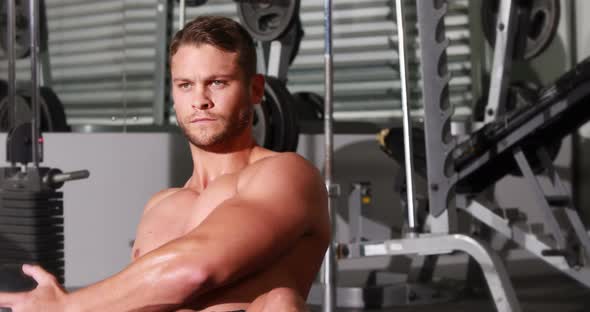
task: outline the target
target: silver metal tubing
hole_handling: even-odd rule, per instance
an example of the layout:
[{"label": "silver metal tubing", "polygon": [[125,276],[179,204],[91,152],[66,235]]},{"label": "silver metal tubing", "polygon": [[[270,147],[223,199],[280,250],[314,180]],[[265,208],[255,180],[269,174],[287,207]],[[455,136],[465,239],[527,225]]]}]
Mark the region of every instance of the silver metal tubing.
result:
[{"label": "silver metal tubing", "polygon": [[8,40],[7,44],[8,50],[7,49],[8,65],[8,101],[9,117],[11,121],[10,125],[14,128],[16,121],[16,109],[15,105],[16,91],[16,70],[15,41],[16,15],[15,0],[7,0],[7,30]]},{"label": "silver metal tubing", "polygon": [[[333,150],[333,86],[332,33],[332,0],[324,0],[324,7],[325,21],[324,19],[325,32],[324,41],[325,83],[324,129],[325,141],[325,156],[324,169],[325,183],[329,194],[328,201],[328,206],[332,230],[334,233],[335,217],[335,213],[333,207],[335,189],[332,184]],[[324,259],[323,275],[324,292],[322,312],[333,312],[335,308],[336,297],[336,281],[335,277],[336,269],[336,264],[334,250],[334,246],[331,242],[329,246]]]},{"label": "silver metal tubing", "polygon": [[513,45],[516,34],[515,28],[518,26],[515,23],[515,1],[509,0],[499,1],[499,11],[496,26],[496,34],[493,55],[493,60],[488,100],[485,113],[484,122],[486,124],[495,120],[503,107],[506,100],[508,87],[510,80],[510,76],[513,53]]},{"label": "silver metal tubing", "polygon": [[404,144],[404,153],[406,180],[408,213],[408,223],[410,232],[415,233],[418,227],[416,219],[413,172],[414,172],[412,146],[411,119],[408,101],[409,94],[408,89],[407,63],[406,52],[405,36],[404,19],[403,15],[404,11],[402,0],[395,0],[396,10],[396,19],[398,39],[399,66],[401,82],[402,109]]},{"label": "silver metal tubing", "polygon": [[40,113],[39,105],[40,93],[39,73],[40,69],[38,60],[39,56],[39,11],[38,0],[29,0],[29,15],[30,19],[29,23],[29,27],[31,42],[30,41],[31,76],[32,98],[31,102],[33,110],[33,114],[31,122],[33,143],[32,141],[32,158],[34,167],[38,167],[39,161]]},{"label": "silver metal tubing", "polygon": [[186,0],[179,0],[179,30],[183,28],[185,24],[186,16]]},{"label": "silver metal tubing", "polygon": [[455,251],[461,251],[473,257],[481,267],[491,295],[498,312],[520,312],[521,309],[507,272],[501,259],[494,250],[485,244],[469,236],[463,234],[441,235],[435,235],[429,234],[412,238],[397,239],[378,242],[367,242],[348,244],[348,258],[353,258],[373,256],[384,256],[411,255],[415,254],[423,256],[449,254]]}]

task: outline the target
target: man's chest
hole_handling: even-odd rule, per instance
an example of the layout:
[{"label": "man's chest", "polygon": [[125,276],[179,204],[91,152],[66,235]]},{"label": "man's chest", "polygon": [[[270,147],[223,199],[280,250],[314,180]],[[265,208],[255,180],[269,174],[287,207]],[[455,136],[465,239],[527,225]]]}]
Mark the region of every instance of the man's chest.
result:
[{"label": "man's chest", "polygon": [[142,218],[138,227],[133,253],[134,259],[166,243],[182,236],[188,233],[197,227],[222,203],[236,195],[236,186],[237,184],[235,176],[228,176],[220,178],[210,185],[203,191],[199,193],[187,188],[181,189],[173,194],[163,199],[148,211]]}]

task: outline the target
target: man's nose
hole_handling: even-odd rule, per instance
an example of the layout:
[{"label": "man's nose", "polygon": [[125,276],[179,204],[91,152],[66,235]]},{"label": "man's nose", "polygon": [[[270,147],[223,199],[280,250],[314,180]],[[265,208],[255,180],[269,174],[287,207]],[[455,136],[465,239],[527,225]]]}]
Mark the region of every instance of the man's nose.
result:
[{"label": "man's nose", "polygon": [[213,106],[209,100],[200,100],[202,101],[197,101],[193,104],[193,108],[201,110],[206,110],[212,108]]}]

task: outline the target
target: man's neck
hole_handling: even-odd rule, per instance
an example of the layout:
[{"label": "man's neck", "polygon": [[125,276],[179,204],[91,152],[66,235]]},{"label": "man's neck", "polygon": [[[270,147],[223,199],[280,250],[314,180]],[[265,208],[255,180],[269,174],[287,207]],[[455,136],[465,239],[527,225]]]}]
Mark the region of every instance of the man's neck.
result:
[{"label": "man's neck", "polygon": [[205,150],[191,145],[191,152],[193,160],[193,174],[186,185],[200,192],[207,188],[210,183],[219,177],[226,174],[230,174],[241,170],[251,163],[251,156],[256,146],[254,140],[240,140],[238,145],[233,144],[231,148],[227,148],[219,150]]}]

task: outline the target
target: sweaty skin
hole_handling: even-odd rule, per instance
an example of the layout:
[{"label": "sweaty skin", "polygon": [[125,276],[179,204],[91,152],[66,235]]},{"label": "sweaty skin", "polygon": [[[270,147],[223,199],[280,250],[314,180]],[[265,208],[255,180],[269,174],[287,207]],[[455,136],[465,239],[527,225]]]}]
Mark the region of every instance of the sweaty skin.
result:
[{"label": "sweaty skin", "polygon": [[[325,189],[319,172],[301,157],[293,153],[280,154],[256,146],[252,138],[250,116],[243,125],[249,125],[239,134],[235,128],[241,125],[244,111],[251,111],[251,107],[242,105],[246,97],[251,104],[259,102],[263,87],[260,75],[248,84],[244,82],[243,74],[237,60],[237,54],[224,52],[208,45],[196,46],[181,46],[172,59],[173,96],[179,124],[191,142],[194,170],[193,175],[183,188],[166,190],[156,195],[147,205],[139,227],[133,253],[138,257],[174,239],[202,231],[211,233],[212,244],[207,252],[212,257],[220,252],[219,260],[211,259],[211,265],[221,272],[228,271],[232,274],[218,287],[197,297],[187,307],[207,308],[206,311],[226,311],[244,309],[257,297],[277,287],[294,288],[304,299],[318,270],[329,239],[329,227]],[[243,248],[233,250],[225,241],[235,241]],[[280,228],[272,227],[284,222]],[[263,246],[269,250],[256,250]]]},{"label": "sweaty skin", "polygon": [[54,278],[39,267],[24,267],[23,271],[40,283],[34,291],[21,293],[0,293],[0,306],[12,307],[13,312],[58,311],[228,311],[244,309],[253,312],[267,311],[263,306],[272,306],[271,298],[287,297],[269,294],[288,294],[292,288],[299,295],[292,300],[300,311],[317,271],[331,238],[325,186],[317,169],[295,153],[275,153],[255,145],[252,134],[249,111],[255,103],[260,103],[264,89],[264,79],[259,74],[247,80],[238,63],[238,55],[205,44],[198,46],[182,45],[171,59],[172,90],[178,123],[189,140],[194,167],[191,177],[183,188],[165,190],[152,197],[145,207],[132,252],[133,261],[125,269],[111,277],[72,293],[65,293]]},{"label": "sweaty skin", "polygon": [[[282,169],[279,162],[312,172],[301,158],[294,154],[278,154],[254,146],[251,159],[245,168],[237,172],[223,175],[213,181],[200,193],[192,180],[183,188],[166,190],[156,195],[147,206],[138,229],[133,254],[139,256],[177,238],[186,235],[197,228],[219,207],[220,211],[225,208],[221,203],[230,201],[241,193],[243,189],[251,187],[253,191],[263,194],[270,184],[287,182],[269,176],[265,183],[257,185],[248,185],[252,178],[260,172],[274,167],[278,170],[292,171],[287,168]],[[192,304],[188,303],[186,308],[208,308],[204,311],[229,311],[248,308],[250,302],[260,295],[278,287],[289,287],[295,289],[302,297],[306,297],[310,286],[319,268],[321,257],[325,251],[325,241],[327,236],[323,204],[324,199],[318,198],[317,202],[301,210],[308,210],[308,220],[302,222],[307,224],[292,242],[281,242],[284,246],[280,256],[262,266],[252,263],[253,267],[243,271],[250,273],[234,282],[220,287],[198,297]],[[238,251],[225,250],[223,241],[219,241],[217,248],[227,256],[223,261],[247,261],[248,254],[242,254]],[[239,220],[232,217],[228,211],[226,222],[214,225],[218,227],[246,227],[250,226],[246,220]],[[283,209],[301,209],[269,194],[267,195]],[[243,241],[245,245],[256,245],[259,239],[266,239],[255,234],[252,241]],[[262,218],[267,218],[268,222],[272,222],[272,216],[258,216]],[[271,240],[279,242],[280,238],[274,236]],[[266,229],[260,229],[260,235],[264,235]],[[296,179],[300,172],[292,175]],[[280,208],[274,212],[280,213]],[[234,232],[239,236],[239,230]],[[241,239],[237,237],[229,239]]]}]

